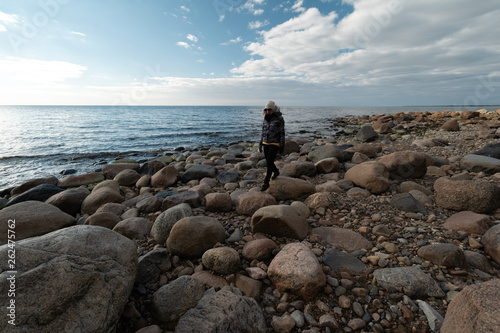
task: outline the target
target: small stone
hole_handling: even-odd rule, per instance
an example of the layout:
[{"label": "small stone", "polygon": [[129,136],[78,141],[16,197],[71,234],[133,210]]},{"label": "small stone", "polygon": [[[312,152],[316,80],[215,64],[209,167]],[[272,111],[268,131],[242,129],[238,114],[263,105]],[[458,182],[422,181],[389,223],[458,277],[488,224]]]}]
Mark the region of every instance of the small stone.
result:
[{"label": "small stone", "polygon": [[346,296],[345,295],[341,295],[338,300],[339,306],[345,309],[347,309],[351,307],[351,303],[350,299]]},{"label": "small stone", "polygon": [[366,326],[366,322],[363,320],[359,318],[357,318],[350,320],[348,323],[349,328],[350,328],[355,331],[363,328]]}]

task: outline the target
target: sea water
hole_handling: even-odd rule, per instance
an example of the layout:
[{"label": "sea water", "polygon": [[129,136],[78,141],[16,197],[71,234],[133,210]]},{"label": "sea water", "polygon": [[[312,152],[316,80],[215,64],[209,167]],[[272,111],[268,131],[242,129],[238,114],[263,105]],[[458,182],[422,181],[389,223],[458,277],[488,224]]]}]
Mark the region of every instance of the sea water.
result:
[{"label": "sea water", "polygon": [[[60,173],[64,170],[74,169],[79,174],[96,170],[106,163],[110,163],[117,158],[131,157],[137,160],[143,160],[178,150],[197,150],[203,148],[222,147],[239,142],[258,142],[263,118],[262,107],[242,106],[0,106],[0,190],[17,185],[26,180],[53,175],[61,177]],[[408,111],[440,111],[451,109],[450,107],[281,107],[286,126],[286,137],[311,137],[316,134],[325,137],[332,137],[340,129],[333,127],[333,119],[340,117],[381,114],[389,114]],[[500,107],[492,106],[487,110],[496,110]]]}]

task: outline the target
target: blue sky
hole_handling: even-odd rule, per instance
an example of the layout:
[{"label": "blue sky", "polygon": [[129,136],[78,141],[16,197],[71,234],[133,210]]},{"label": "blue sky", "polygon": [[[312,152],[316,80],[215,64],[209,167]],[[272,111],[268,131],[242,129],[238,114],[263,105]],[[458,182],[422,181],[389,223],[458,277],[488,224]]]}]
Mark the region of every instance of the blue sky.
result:
[{"label": "blue sky", "polygon": [[0,4],[0,105],[18,104],[177,105],[260,105],[271,98],[283,105],[363,106],[418,105],[467,105],[500,104],[500,26],[497,21],[500,16],[499,1],[441,0],[292,0],[288,1],[240,0],[3,0]]}]

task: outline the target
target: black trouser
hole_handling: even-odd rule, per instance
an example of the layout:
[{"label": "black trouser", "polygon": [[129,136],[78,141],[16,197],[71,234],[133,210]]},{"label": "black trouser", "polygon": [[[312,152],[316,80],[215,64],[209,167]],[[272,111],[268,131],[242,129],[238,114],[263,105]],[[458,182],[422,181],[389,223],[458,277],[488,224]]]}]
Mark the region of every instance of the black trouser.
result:
[{"label": "black trouser", "polygon": [[279,151],[279,147],[275,145],[263,145],[263,149],[267,165],[267,169],[266,176],[264,180],[264,183],[269,183],[270,180],[273,172],[278,172],[278,169],[274,163],[274,161]]}]

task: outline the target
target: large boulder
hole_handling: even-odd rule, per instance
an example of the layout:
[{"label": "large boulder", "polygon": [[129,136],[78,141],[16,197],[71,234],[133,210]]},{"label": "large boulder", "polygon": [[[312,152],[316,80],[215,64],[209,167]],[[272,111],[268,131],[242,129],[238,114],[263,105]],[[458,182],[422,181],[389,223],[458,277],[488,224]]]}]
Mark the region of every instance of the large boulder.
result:
[{"label": "large boulder", "polygon": [[381,152],[382,148],[381,144],[375,143],[361,143],[363,144],[358,144],[353,146],[346,149],[346,152],[353,153],[357,152],[365,155],[369,158],[373,158],[377,156],[377,154]]},{"label": "large boulder", "polygon": [[78,175],[71,175],[63,178],[59,180],[57,185],[62,188],[78,187],[84,185],[88,185],[94,183],[98,183],[104,180],[104,176],[102,173],[94,172]]},{"label": "large boulder", "polygon": [[316,173],[327,173],[336,172],[340,170],[340,163],[338,159],[334,157],[330,158],[326,158],[319,161],[314,164],[316,168]]},{"label": "large boulder", "polygon": [[187,170],[181,175],[180,180],[184,183],[186,183],[192,180],[200,180],[206,177],[210,178],[214,178],[215,177],[217,173],[217,169],[213,166],[204,164],[199,164],[201,165],[195,165],[191,167]]},{"label": "large boulder", "polygon": [[234,290],[230,287],[225,287],[216,293],[215,289],[209,289],[195,307],[186,312],[180,319],[175,329],[175,333],[216,333],[220,332],[231,333],[261,333],[266,331],[265,319],[259,306],[254,299],[246,296],[242,296],[239,290]]},{"label": "large boulder", "polygon": [[365,238],[360,234],[354,231],[347,229],[336,227],[319,227],[312,230],[312,234],[318,235],[321,237],[322,241],[334,248],[340,249],[350,253],[354,251],[363,249],[368,250],[372,248],[372,243]]},{"label": "large boulder", "polygon": [[126,169],[132,169],[138,171],[140,170],[140,165],[136,163],[115,163],[111,164],[107,164],[102,167],[102,172],[106,179],[112,179],[122,171]]},{"label": "large boulder", "polygon": [[114,177],[114,180],[117,181],[120,186],[126,186],[130,187],[134,186],[141,177],[141,176],[136,170],[130,169],[126,169],[124,170],[123,170]]},{"label": "large boulder", "polygon": [[437,283],[433,278],[417,268],[413,267],[397,267],[393,268],[376,269],[373,274],[376,280],[378,285],[391,292],[397,290],[412,298],[444,297],[445,295]]},{"label": "large boulder", "polygon": [[460,231],[464,231],[471,234],[483,235],[487,230],[493,226],[493,224],[490,219],[488,215],[482,214],[478,214],[471,211],[461,211],[463,212],[456,213],[452,215],[447,219],[443,225],[444,228],[451,230]]},{"label": "large boulder", "polygon": [[[15,231],[15,240],[16,242],[26,238],[38,236],[63,228],[73,225],[77,222],[74,217],[62,211],[58,208],[52,205],[38,201],[26,201],[0,210],[0,236],[0,244],[6,244],[10,238],[8,238],[8,230]],[[13,220],[14,228],[8,229],[8,222]]]},{"label": "large boulder", "polygon": [[170,208],[161,213],[155,220],[151,230],[151,235],[157,243],[164,245],[167,239],[174,224],[181,219],[193,215],[191,207],[186,202],[181,204],[177,205]]},{"label": "large boulder", "polygon": [[451,180],[445,177],[440,177],[434,184],[436,205],[443,208],[459,211],[472,211],[478,213],[489,213],[497,209],[500,205],[500,187],[487,181],[479,180]]},{"label": "large boulder", "polygon": [[467,268],[467,261],[463,250],[459,247],[453,244],[441,243],[437,244],[432,244],[425,246],[421,247],[417,252],[419,256],[439,266]]},{"label": "large boulder", "polygon": [[458,332],[465,333],[481,333],[500,332],[500,309],[497,302],[500,298],[500,280],[496,279],[484,283],[471,285],[463,289],[453,300],[448,307],[444,321],[440,333],[454,333]]},{"label": "large boulder", "polygon": [[500,159],[488,156],[472,154],[470,154],[463,157],[460,161],[460,168],[473,172],[484,172],[490,174],[492,174],[500,172]]},{"label": "large boulder", "polygon": [[378,135],[372,126],[366,125],[365,124],[356,134],[356,139],[357,139],[362,142],[370,142],[376,140],[378,137]]},{"label": "large boulder", "polygon": [[266,206],[275,205],[277,200],[271,195],[267,193],[258,191],[251,191],[246,193],[239,195],[237,199],[237,205],[236,212],[241,215],[246,215],[251,216],[259,209]]},{"label": "large boulder", "polygon": [[162,203],[161,210],[166,210],[177,205],[184,203],[188,204],[194,208],[202,206],[204,202],[204,198],[200,192],[196,191],[189,190],[168,196],[163,199]]},{"label": "large boulder", "polygon": [[314,147],[308,155],[308,159],[314,163],[316,163],[326,158],[330,158],[334,157],[338,159],[339,163],[344,161],[344,157],[342,151],[338,149],[338,148],[331,144],[326,144],[328,145],[317,146],[319,147]]},{"label": "large boulder", "polygon": [[419,213],[424,214],[422,215],[427,215],[427,211],[421,202],[416,199],[411,193],[397,193],[391,200],[390,205],[393,207],[406,212]]},{"label": "large boulder", "polygon": [[48,176],[50,177],[45,177],[33,179],[27,181],[18,186],[14,187],[11,191],[11,195],[14,196],[20,194],[29,190],[39,185],[46,184],[57,185],[58,183],[58,178],[54,176]]},{"label": "large boulder", "polygon": [[160,277],[161,273],[169,270],[172,266],[171,257],[167,249],[163,248],[156,248],[144,255],[139,258],[135,283],[138,284],[148,285],[149,284],[156,284]]},{"label": "large boulder", "polygon": [[142,217],[134,217],[132,218],[128,218],[123,220],[119,222],[114,226],[112,230],[123,235],[123,236],[127,237],[131,239],[141,239],[150,235],[151,227],[152,229],[153,222],[146,218]]},{"label": "large boulder", "polygon": [[492,143],[494,144],[489,144],[480,150],[473,153],[476,155],[479,155],[492,157],[496,159],[500,159],[500,143]]},{"label": "large boulder", "polygon": [[92,214],[96,212],[98,208],[104,204],[109,203],[120,203],[124,201],[124,197],[120,193],[113,189],[109,187],[102,187],[93,191],[90,195],[86,197],[82,204],[82,213],[87,214]]},{"label": "large boulder", "polygon": [[268,259],[272,257],[272,251],[279,247],[274,241],[268,238],[261,238],[259,239],[252,240],[244,244],[242,252],[242,256],[250,261],[255,259],[259,260],[263,260]]},{"label": "large boulder", "polygon": [[300,215],[297,209],[288,205],[272,205],[261,208],[254,213],[251,220],[251,224],[252,232],[255,233],[261,232],[278,237],[286,237],[303,240],[308,234],[309,225],[305,216]]},{"label": "large boulder", "polygon": [[386,166],[391,177],[397,179],[420,178],[426,174],[427,170],[427,166],[432,165],[433,161],[431,157],[424,153],[409,151],[400,151],[381,157],[378,161]]},{"label": "large boulder", "polygon": [[315,192],[315,186],[311,182],[297,178],[287,177],[281,176],[270,182],[270,187],[266,192],[276,198],[276,200],[286,200],[290,199],[294,200],[299,199]]},{"label": "large boulder", "polygon": [[500,224],[499,224],[489,229],[484,235],[483,234],[482,243],[484,247],[484,251],[496,262],[500,265]]},{"label": "large boulder", "polygon": [[43,184],[35,187],[27,191],[22,193],[8,201],[6,207],[10,206],[26,201],[45,201],[54,195],[63,191],[63,189],[57,186],[49,184]]},{"label": "large boulder", "polygon": [[290,177],[299,178],[302,176],[314,177],[316,174],[316,168],[315,164],[311,162],[306,162],[295,161],[286,164],[282,167],[282,171]]},{"label": "large boulder", "polygon": [[202,257],[202,262],[205,267],[212,271],[224,276],[229,275],[236,272],[241,266],[240,262],[240,258],[238,252],[232,248],[228,247],[219,247],[210,249],[205,252]]},{"label": "large boulder", "polygon": [[387,167],[383,164],[379,162],[375,161],[368,161],[354,166],[347,171],[344,178],[351,181],[358,186],[366,189],[372,193],[376,194],[384,192],[388,190],[390,185],[389,177],[389,173]]},{"label": "large boulder", "polygon": [[178,176],[179,173],[177,169],[172,166],[166,166],[161,169],[154,174],[151,178],[151,185],[154,187],[168,187],[176,183]]},{"label": "large boulder", "polygon": [[[93,226],[79,225],[52,232],[39,237],[22,240],[16,243],[16,264],[15,327],[5,319],[0,321],[0,332],[112,332],[122,313],[133,287],[137,264],[136,243],[108,229]],[[11,285],[8,279],[12,274],[8,265],[8,245],[0,247],[0,290],[5,297],[0,297],[0,304],[3,309],[8,308],[10,300],[7,296]]]},{"label": "large boulder", "polygon": [[321,266],[318,261],[315,254],[305,245],[301,243],[291,243],[286,245],[275,257],[271,262],[268,269],[268,276],[279,291],[290,291],[307,301],[314,299],[317,294],[322,290],[326,283],[326,277]]},{"label": "large boulder", "polygon": [[230,195],[227,193],[210,193],[205,196],[206,206],[207,211],[212,211],[227,212],[231,210],[232,206],[232,201]]},{"label": "large boulder", "polygon": [[62,192],[57,193],[46,200],[46,203],[53,205],[57,207],[63,211],[73,216],[75,216],[81,212],[81,208],[82,204],[85,199],[89,194],[88,190],[84,188],[79,188],[75,189],[68,189]]},{"label": "large boulder", "polygon": [[190,276],[182,276],[172,282],[161,287],[154,293],[152,302],[155,315],[160,321],[165,322],[176,321],[185,313],[190,309],[196,306],[199,300],[203,297],[205,290],[205,285],[199,280]]},{"label": "large boulder", "polygon": [[334,249],[330,248],[325,251],[322,262],[331,269],[337,273],[346,272],[353,275],[359,275],[363,273],[366,268],[365,264],[354,256],[348,253]]},{"label": "large boulder", "polygon": [[121,220],[122,219],[115,214],[111,212],[97,212],[85,219],[85,224],[104,227],[112,230]]},{"label": "large boulder", "polygon": [[218,242],[224,242],[225,238],[225,230],[221,223],[214,218],[203,216],[192,216],[183,218],[173,225],[166,243],[168,249],[172,255],[177,255],[181,257],[194,258],[202,256],[205,251],[213,247]]}]

